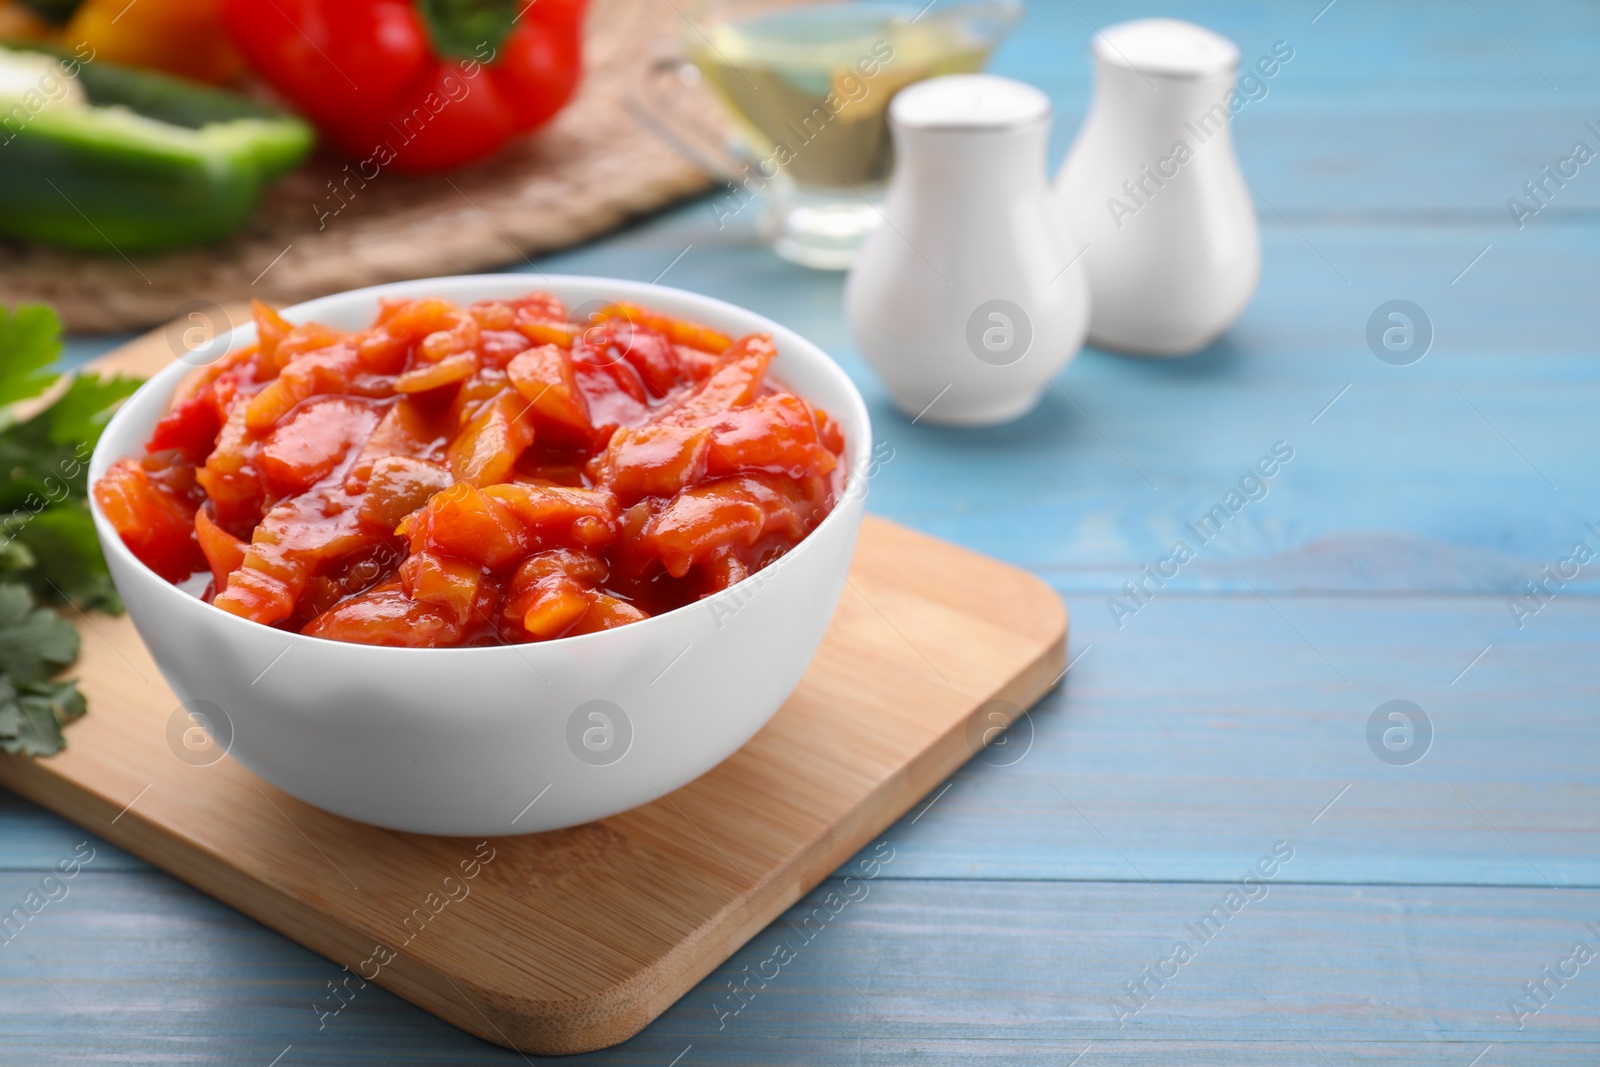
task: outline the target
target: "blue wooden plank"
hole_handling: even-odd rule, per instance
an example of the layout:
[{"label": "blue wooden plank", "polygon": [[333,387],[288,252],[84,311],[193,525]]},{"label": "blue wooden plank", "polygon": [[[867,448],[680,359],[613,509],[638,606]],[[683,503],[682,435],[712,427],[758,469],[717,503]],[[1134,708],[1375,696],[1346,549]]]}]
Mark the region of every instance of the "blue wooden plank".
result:
[{"label": "blue wooden plank", "polygon": [[112,334],[76,335],[66,338],[61,361],[62,368],[73,368],[104,354],[137,337],[138,333],[116,333]]},{"label": "blue wooden plank", "polygon": [[[1037,3],[994,59],[994,69],[1039,85],[1051,94],[1057,113],[1050,158],[1062,159],[1087,108],[1092,88],[1088,49],[1092,28],[1135,16],[1168,15],[1206,24],[1236,41],[1247,66],[1281,40],[1295,55],[1240,111],[1233,126],[1244,168],[1275,204],[1294,215],[1369,212],[1417,217],[1466,216],[1509,224],[1505,202],[1546,163],[1554,164],[1579,138],[1600,149],[1600,135],[1585,132],[1584,121],[1600,120],[1600,80],[1589,57],[1600,38],[1600,21],[1588,5],[1466,5],[1444,0],[1361,10],[1346,2],[1311,23],[1320,5],[1288,3],[1223,6],[1205,2],[1167,3],[1133,13],[1113,3]],[[1593,211],[1600,202],[1600,180],[1588,172],[1559,191],[1552,212]]]},{"label": "blue wooden plank", "polygon": [[[1182,884],[893,881],[827,882],[717,970],[639,1037],[582,1061],[609,1064],[781,1064],[1068,1062],[1092,1045],[1095,1062],[1127,1064],[1187,1063],[1242,1064],[1381,1062],[1463,1067],[1492,1043],[1497,1064],[1591,1064],[1600,1045],[1600,985],[1584,966],[1519,1030],[1507,1002],[1570,954],[1574,941],[1600,942],[1587,926],[1600,910],[1600,893],[1545,890],[1251,885],[1252,902],[1228,901],[1225,886]],[[317,1010],[339,969],[161,875],[83,873],[67,898],[48,906],[0,954],[7,1003],[0,1063],[135,1063],[340,1064],[517,1063],[521,1058],[460,1033],[374,987],[359,990],[336,1014]],[[1195,956],[1134,1002],[1125,987],[1169,958],[1181,939]],[[0,875],[0,900],[27,890],[27,880]]]},{"label": "blue wooden plank", "polygon": [[[915,809],[891,832],[900,850],[893,877],[1215,881],[1237,877],[1266,841],[1289,838],[1300,852],[1283,879],[1304,882],[1600,886],[1600,720],[1594,713],[1600,606],[1593,598],[1555,601],[1516,632],[1503,601],[1493,599],[1283,596],[1198,597],[1160,592],[1117,629],[1103,597],[1066,597],[1074,612],[1071,655],[1077,658],[1061,689],[1013,729],[1005,744],[969,763],[931,805]],[[1418,704],[1432,725],[1432,745],[1409,766],[1384,762],[1368,744],[1368,723],[1380,706],[1398,698]]]},{"label": "blue wooden plank", "polygon": [[[367,1062],[376,1049],[383,1062],[437,1062],[440,1049],[463,1049],[472,1056],[488,1047],[375,987],[367,989],[335,1026],[324,1026],[312,1004],[328,997],[327,982],[344,976],[341,969],[207,897],[157,873],[101,873],[91,866],[70,882],[68,896],[43,908],[10,942],[0,946],[0,985],[10,1006],[26,1001],[34,1017],[8,1011],[0,1027],[0,1063],[12,1065],[78,1062],[266,1065],[293,1043],[305,1050],[298,1056],[286,1055],[280,1064]],[[10,906],[38,887],[38,876],[0,873],[0,898]],[[420,1046],[427,1058],[410,1058]]]},{"label": "blue wooden plank", "polygon": [[92,865],[95,870],[141,871],[150,869],[143,862],[8,790],[0,789],[0,871],[29,871],[41,873],[58,870],[61,863],[81,854],[78,847],[85,844],[93,853]]},{"label": "blue wooden plank", "polygon": [[1386,5],[1336,0],[1305,3],[1298,0],[1226,5],[1209,0],[1166,0],[1131,10],[1113,0],[1045,0],[1029,4],[1026,18],[997,53],[993,65],[1009,74],[1044,85],[1073,87],[1088,92],[1087,44],[1093,29],[1131,18],[1155,16],[1182,18],[1206,25],[1236,41],[1247,63],[1277,39],[1288,40],[1297,55],[1272,94],[1342,91],[1353,104],[1389,104],[1412,96],[1446,108],[1468,99],[1526,109],[1550,102],[1564,92],[1579,96],[1596,85],[1592,46],[1600,34],[1600,17],[1593,6],[1577,0],[1522,5],[1510,0],[1477,0],[1469,5],[1447,0],[1424,0]]},{"label": "blue wooden plank", "polygon": [[[722,1022],[724,1039],[746,1040],[745,1061],[761,1060],[772,1037],[801,1038],[817,1019],[833,1018],[854,1029],[875,1053],[1010,1061],[1067,1063],[1088,1046],[1110,1062],[1174,1062],[1174,1041],[1183,1043],[1177,1062],[1320,1062],[1309,1040],[1335,1063],[1369,1056],[1384,1062],[1465,1064],[1491,1042],[1500,1047],[1500,1062],[1538,1062],[1561,1042],[1584,1043],[1591,1058],[1600,1039],[1600,984],[1575,979],[1519,1032],[1506,1004],[1523,981],[1570,953],[1575,940],[1596,941],[1584,924],[1600,901],[1592,892],[1276,886],[1251,887],[1261,898],[1220,923],[1213,912],[1227,897],[1217,886],[1096,884],[887,882],[841,911],[808,942],[786,921],[758,937],[652,1030],[660,1032],[683,1018]],[[785,943],[798,957],[752,999],[736,1017],[721,1016],[738,1002],[727,988],[782,954]],[[1195,953],[1168,981],[1145,985],[1142,1005],[1126,988],[1168,958],[1180,939]],[[710,1059],[740,1057],[708,1042],[696,1047]],[[789,914],[789,923],[815,913],[820,894]]]}]

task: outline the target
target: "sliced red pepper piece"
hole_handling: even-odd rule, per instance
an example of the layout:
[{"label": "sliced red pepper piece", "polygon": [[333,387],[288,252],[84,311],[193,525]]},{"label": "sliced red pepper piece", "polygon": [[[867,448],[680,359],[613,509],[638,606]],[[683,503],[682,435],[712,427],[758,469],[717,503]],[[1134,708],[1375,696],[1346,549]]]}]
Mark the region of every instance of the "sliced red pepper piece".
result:
[{"label": "sliced red pepper piece", "polygon": [[482,567],[469,561],[428,552],[410,554],[401,565],[398,572],[404,591],[416,601],[446,608],[455,616],[463,616],[470,611],[477,600],[486,575]]},{"label": "sliced red pepper piece", "polygon": [[263,434],[269,431],[299,403],[313,396],[344,392],[362,369],[357,348],[347,343],[336,343],[327,347],[303,354],[281,369],[280,374],[253,396],[245,407],[245,429],[254,434]]},{"label": "sliced red pepper piece", "polygon": [[208,565],[195,538],[195,504],[162,487],[137,460],[125,459],[116,462],[94,486],[94,496],[103,513],[135,556],[169,582],[181,581]]},{"label": "sliced red pepper piece", "polygon": [[837,466],[837,458],[819,443],[816,422],[807,404],[794,394],[784,393],[761,397],[749,405],[724,412],[710,425],[711,445],[707,468],[712,476],[723,476],[745,471],[758,471],[799,476],[808,473],[827,474]]},{"label": "sliced red pepper piece", "polygon": [[660,332],[676,344],[683,345],[716,355],[721,354],[735,342],[733,338],[701,324],[675,318],[629,303],[620,302],[609,305],[601,313],[602,317],[622,319]]},{"label": "sliced red pepper piece", "polygon": [[451,472],[439,464],[406,456],[393,455],[380,458],[372,466],[360,507],[363,521],[375,527],[392,530],[408,515],[425,505],[434,494],[449,488],[454,482]]},{"label": "sliced red pepper piece", "polygon": [[365,444],[350,472],[346,487],[353,492],[362,492],[377,462],[386,456],[401,456],[432,461],[443,461],[454,428],[446,414],[411,397],[402,397],[389,408]]},{"label": "sliced red pepper piece", "polygon": [[618,627],[642,620],[649,617],[647,613],[631,604],[614,596],[602,593],[593,593],[587,612],[569,628],[563,636],[574,636]]},{"label": "sliced red pepper piece", "polygon": [[256,527],[242,565],[234,572],[227,589],[218,593],[213,602],[226,611],[270,625],[291,617],[309,581],[320,567],[376,543],[388,533],[363,524],[355,501],[338,488],[328,487],[287,499],[268,512]]},{"label": "sliced red pepper piece", "polygon": [[535,439],[534,425],[527,416],[530,405],[516,390],[506,390],[491,402],[484,411],[465,428],[450,446],[447,453],[450,467],[459,481],[480,487],[508,481],[517,460]]},{"label": "sliced red pepper piece", "polygon": [[343,461],[351,448],[367,440],[379,422],[379,413],[369,404],[345,397],[322,397],[301,406],[289,417],[281,421],[264,440],[254,460],[264,486],[275,498],[303,492],[335,470]]},{"label": "sliced red pepper piece", "polygon": [[694,425],[716,417],[728,410],[750,404],[759,395],[766,372],[777,351],[768,335],[753,334],[736,341],[720,358],[715,368],[703,383],[681,401],[662,421],[688,425]]},{"label": "sliced red pepper piece", "polygon": [[452,608],[414,599],[407,594],[397,581],[346,599],[312,619],[301,632],[307,635],[332,640],[397,647],[447,647],[458,644],[468,632],[468,618],[459,616]]},{"label": "sliced red pepper piece", "polygon": [[619,509],[616,497],[608,491],[551,486],[500,484],[483,491],[487,497],[510,508],[524,528],[527,537],[535,544],[574,543],[585,548],[593,548],[609,542],[614,536]]},{"label": "sliced red pepper piece", "polygon": [[713,430],[707,427],[687,427],[667,424],[618,429],[598,462],[600,482],[609,486],[625,506],[648,496],[671,496],[702,481],[706,475]]},{"label": "sliced red pepper piece", "polygon": [[178,448],[198,460],[203,460],[214,447],[221,424],[212,388],[209,386],[203,391],[175,404],[157,424],[146,447],[151,453]]},{"label": "sliced red pepper piece", "polygon": [[431,551],[471,561],[492,571],[502,570],[528,554],[534,545],[531,533],[510,505],[499,499],[493,498],[468,483],[460,482],[432,497],[424,508],[401,524],[401,532],[409,537],[411,552]]},{"label": "sliced red pepper piece", "polygon": [[247,546],[244,542],[228,533],[215,523],[203,508],[196,511],[194,525],[198,544],[210,567],[213,577],[214,592],[220,592],[227,588],[229,576],[242,565]]},{"label": "sliced red pepper piece", "polygon": [[567,353],[552,343],[518,354],[507,366],[507,373],[512,384],[528,402],[536,420],[567,432],[566,438],[585,444],[593,437],[594,429],[589,417],[587,401],[577,382],[572,359]]}]

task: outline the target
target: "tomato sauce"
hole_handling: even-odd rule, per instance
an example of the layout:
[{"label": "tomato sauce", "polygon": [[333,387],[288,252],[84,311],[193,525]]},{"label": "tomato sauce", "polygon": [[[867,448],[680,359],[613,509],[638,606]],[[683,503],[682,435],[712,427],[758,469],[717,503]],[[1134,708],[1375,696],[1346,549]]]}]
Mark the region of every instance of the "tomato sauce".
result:
[{"label": "tomato sauce", "polygon": [[616,627],[685,605],[725,588],[786,554],[830,512],[843,486],[843,438],[836,422],[766,377],[776,347],[766,334],[734,338],[636,306],[616,302],[578,324],[556,297],[534,292],[520,299],[459,305],[437,299],[384,301],[372,327],[350,334],[316,324],[293,326],[262,304],[254,305],[259,340],[188,376],[139,457],[120,460],[94,485],[95,500],[132,552],[166,580],[199,589],[218,608],[257,622],[322,638],[391,646],[444,647],[541,641]]}]

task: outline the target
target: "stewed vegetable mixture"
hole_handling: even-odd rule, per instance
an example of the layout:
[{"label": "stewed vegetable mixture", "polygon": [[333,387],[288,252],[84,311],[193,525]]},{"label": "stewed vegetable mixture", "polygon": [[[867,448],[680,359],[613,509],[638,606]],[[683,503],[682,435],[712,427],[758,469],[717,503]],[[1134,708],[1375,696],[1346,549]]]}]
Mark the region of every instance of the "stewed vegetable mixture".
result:
[{"label": "stewed vegetable mixture", "polygon": [[243,618],[328,639],[397,646],[442,647],[546,640],[620,626],[681,606],[725,588],[787,553],[829,513],[843,486],[843,434],[827,414],[767,379],[775,344],[766,334],[739,338],[625,303],[609,303],[577,323],[555,296],[539,293],[461,307],[441,299],[384,301],[372,327],[351,334],[314,323],[296,326],[257,303],[258,341],[195,371],[181,384],[141,457],[119,460],[94,487],[95,500],[135,555],[159,574]]}]

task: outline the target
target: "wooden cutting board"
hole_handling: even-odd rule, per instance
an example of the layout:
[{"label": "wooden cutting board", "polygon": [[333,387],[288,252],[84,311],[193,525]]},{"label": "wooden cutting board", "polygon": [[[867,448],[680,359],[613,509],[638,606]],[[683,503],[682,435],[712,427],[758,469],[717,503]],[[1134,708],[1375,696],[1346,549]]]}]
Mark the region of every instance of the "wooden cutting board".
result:
[{"label": "wooden cutting board", "polygon": [[255,297],[287,305],[335,292],[396,280],[464,273],[500,267],[607,232],[626,220],[706,189],[713,179],[643,123],[639,115],[671,112],[694,126],[716,131],[728,128],[715,99],[694,83],[657,74],[674,64],[682,19],[671,0],[590,0],[585,31],[585,80],[571,103],[548,127],[509,145],[489,160],[443,175],[411,176],[382,171],[368,182],[343,171],[349,161],[324,151],[268,191],[255,215],[237,235],[219,244],[158,255],[89,255],[0,240],[0,304],[50,302],[72,332],[132,330],[180,317],[200,302],[219,304]]},{"label": "wooden cutting board", "polygon": [[[79,617],[84,651],[75,669],[92,710],[68,729],[68,750],[43,761],[0,757],[1,783],[351,970],[350,992],[366,978],[472,1034],[526,1053],[557,1054],[595,1050],[630,1038],[906,811],[1058,681],[1066,668],[1067,609],[1049,587],[1025,571],[869,516],[833,624],[805,677],[773,719],[744,747],[708,774],[654,803],[580,828],[487,841],[401,834],[331,816],[287,796],[225,757],[202,767],[182,758],[180,709],[127,618]],[[112,355],[116,368],[150,374],[169,356],[159,336]]]}]

